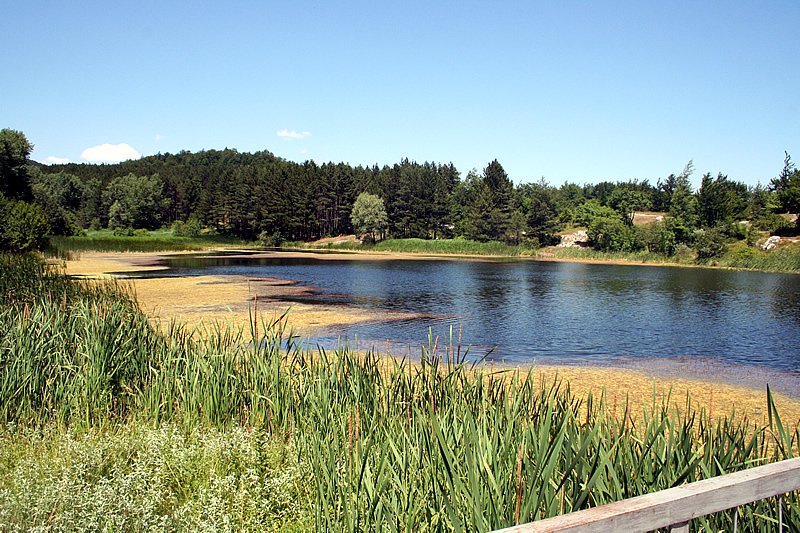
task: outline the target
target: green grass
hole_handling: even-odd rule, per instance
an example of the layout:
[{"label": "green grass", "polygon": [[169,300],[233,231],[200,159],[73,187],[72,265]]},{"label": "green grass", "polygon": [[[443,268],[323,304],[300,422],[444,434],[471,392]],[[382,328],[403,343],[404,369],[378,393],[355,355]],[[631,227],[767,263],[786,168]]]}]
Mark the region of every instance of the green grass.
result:
[{"label": "green grass", "polygon": [[68,253],[76,253],[92,251],[105,252],[155,252],[178,251],[198,251],[216,247],[252,247],[255,243],[213,234],[202,234],[198,237],[175,237],[170,230],[159,230],[149,232],[145,235],[127,237],[115,236],[111,230],[88,231],[86,236],[79,236],[63,237],[59,236],[51,237],[51,245],[56,250]]},{"label": "green grass", "polygon": [[416,238],[408,239],[389,239],[373,244],[347,243],[329,245],[325,248],[352,250],[379,251],[401,253],[415,253],[438,254],[501,256],[517,256],[534,254],[535,250],[529,247],[508,245],[501,242],[481,242],[464,239],[448,239],[428,240]]},{"label": "green grass", "polygon": [[794,249],[781,249],[769,251],[764,251],[752,249],[752,253],[729,253],[718,261],[719,266],[743,269],[749,269],[763,271],[786,272],[800,272],[800,250]]},{"label": "green grass", "polygon": [[[113,527],[129,530],[219,528],[262,530],[280,527],[336,531],[486,531],[589,507],[786,458],[796,454],[800,435],[796,425],[782,423],[767,390],[768,426],[733,416],[711,418],[688,398],[652,398],[642,416],[632,417],[628,406],[608,408],[604,397],[576,397],[565,382],[540,382],[535,371],[487,372],[450,357],[450,340],[430,340],[422,364],[382,360],[376,353],[356,354],[345,346],[331,352],[306,350],[287,327],[286,317],[252,323],[249,331],[218,324],[198,333],[175,323],[164,332],[149,322],[130,296],[115,285],[74,282],[34,258],[3,256],[0,274],[0,439],[0,520],[23,529],[58,523],[66,529]],[[774,500],[743,507],[738,521],[743,531],[769,531],[778,510]],[[795,494],[786,497],[785,520],[796,528],[800,521],[800,498]],[[708,530],[731,528],[730,512],[694,521]]]},{"label": "green grass", "polygon": [[[569,248],[552,248],[548,250],[554,257],[567,259],[588,260],[624,261],[646,263],[670,263],[681,262],[679,257],[667,257],[663,255],[655,253],[651,253],[644,250],[633,252],[607,252],[599,251],[589,248],[571,247]],[[682,262],[688,263],[688,259]]]}]

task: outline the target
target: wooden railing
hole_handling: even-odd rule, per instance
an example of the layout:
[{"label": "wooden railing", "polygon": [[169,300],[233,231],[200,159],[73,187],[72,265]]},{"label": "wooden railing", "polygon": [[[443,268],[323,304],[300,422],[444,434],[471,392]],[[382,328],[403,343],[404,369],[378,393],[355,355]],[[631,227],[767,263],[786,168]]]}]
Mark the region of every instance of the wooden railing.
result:
[{"label": "wooden railing", "polygon": [[666,527],[677,533],[689,533],[689,522],[693,519],[800,489],[800,458],[794,458],[665,490],[551,518],[499,530],[494,533],[527,533],[560,532],[586,533],[601,532],[646,532]]}]

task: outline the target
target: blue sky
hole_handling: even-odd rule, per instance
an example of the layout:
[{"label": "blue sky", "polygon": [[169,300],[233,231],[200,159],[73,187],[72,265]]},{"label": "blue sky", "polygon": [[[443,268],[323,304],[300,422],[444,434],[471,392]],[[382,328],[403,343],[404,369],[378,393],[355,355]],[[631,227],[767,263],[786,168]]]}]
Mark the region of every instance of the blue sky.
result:
[{"label": "blue sky", "polygon": [[726,2],[511,2],[507,1],[407,2],[159,2],[4,0],[0,22],[0,48],[4,51],[0,81],[0,126],[23,131],[35,146],[32,159],[82,162],[187,150],[235,148],[244,152],[267,150],[292,161],[345,162],[355,165],[392,164],[403,159],[452,163],[464,174],[497,158],[514,182],[590,183],[664,178],[694,159],[696,184],[703,172],[720,173],[749,184],[766,183],[781,171],[785,149],[800,162],[800,1]]}]

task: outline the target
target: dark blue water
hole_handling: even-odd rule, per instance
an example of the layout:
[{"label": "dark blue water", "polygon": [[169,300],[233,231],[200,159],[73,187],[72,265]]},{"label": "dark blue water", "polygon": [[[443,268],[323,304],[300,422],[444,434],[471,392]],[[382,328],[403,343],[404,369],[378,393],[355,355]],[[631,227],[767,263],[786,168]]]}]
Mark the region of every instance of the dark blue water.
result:
[{"label": "dark blue water", "polygon": [[445,346],[452,327],[455,344],[462,326],[462,349],[471,344],[470,357],[480,357],[493,349],[489,358],[523,362],[531,360],[564,363],[649,358],[713,358],[728,363],[752,365],[783,371],[800,372],[800,276],[692,268],[604,265],[559,262],[515,261],[372,260],[324,260],[312,258],[248,258],[219,256],[203,259],[184,256],[167,260],[168,275],[238,275],[291,279],[320,290],[298,301],[423,314],[420,318],[352,325],[311,341],[329,345],[340,336],[353,345],[357,336],[360,347],[373,345],[384,351],[388,338],[393,351],[406,349],[417,354],[431,332]]}]

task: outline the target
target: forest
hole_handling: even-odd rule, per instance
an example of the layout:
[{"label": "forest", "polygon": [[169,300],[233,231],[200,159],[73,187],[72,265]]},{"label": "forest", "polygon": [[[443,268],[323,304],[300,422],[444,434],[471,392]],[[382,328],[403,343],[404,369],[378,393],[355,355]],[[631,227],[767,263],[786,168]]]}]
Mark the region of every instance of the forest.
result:
[{"label": "forest", "polygon": [[[754,242],[759,231],[777,235],[796,234],[799,227],[783,214],[800,212],[800,174],[786,153],[782,171],[766,185],[749,186],[720,174],[705,173],[695,191],[690,179],[695,170],[691,160],[682,171],[651,182],[647,179],[621,182],[552,185],[545,180],[515,185],[498,160],[490,161],[482,171],[473,168],[464,175],[451,163],[401,161],[391,166],[353,166],[343,163],[290,162],[265,151],[243,154],[234,149],[159,154],[116,164],[71,164],[43,166],[28,159],[33,146],[22,133],[5,128],[0,133],[3,199],[0,214],[7,221],[3,248],[11,248],[13,225],[24,205],[45,216],[51,235],[80,235],[87,229],[110,228],[120,235],[167,226],[190,236],[203,230],[276,245],[358,232],[370,240],[385,238],[463,238],[478,241],[498,241],[535,248],[557,244],[564,229],[586,227],[591,247],[601,251],[646,251],[671,256],[682,246],[693,249],[698,257],[712,257],[723,252],[727,241],[747,239]],[[633,215],[640,210],[664,213],[662,221],[634,227]],[[366,209],[380,211],[374,218],[357,211],[364,200],[375,198]]]}]

